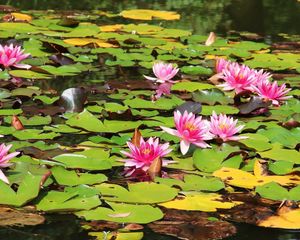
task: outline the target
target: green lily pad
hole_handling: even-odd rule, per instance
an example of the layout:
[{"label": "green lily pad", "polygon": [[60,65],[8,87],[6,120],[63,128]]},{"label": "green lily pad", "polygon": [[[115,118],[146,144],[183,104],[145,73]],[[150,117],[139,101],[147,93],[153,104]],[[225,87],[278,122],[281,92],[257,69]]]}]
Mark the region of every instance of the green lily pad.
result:
[{"label": "green lily pad", "polygon": [[59,155],[53,158],[54,160],[59,162],[65,164],[66,167],[71,168],[80,168],[90,170],[102,170],[109,169],[112,167],[112,163],[109,159],[109,153],[106,149],[94,148],[92,149],[88,149],[84,151],[80,152],[68,153]]},{"label": "green lily pad", "polygon": [[233,147],[227,144],[223,144],[222,148],[220,149],[214,147],[210,149],[198,149],[194,152],[193,157],[194,163],[197,168],[198,169],[204,172],[213,172],[221,168],[222,164],[222,163],[229,154],[240,150],[239,149],[238,147]]},{"label": "green lily pad", "polygon": [[0,204],[10,205],[17,206],[21,206],[25,204],[33,199],[38,195],[40,188],[40,184],[42,179],[42,175],[34,175],[30,173],[28,173],[20,184],[18,189],[16,193],[9,185],[8,185],[2,181],[0,181]]},{"label": "green lily pad", "polygon": [[93,210],[76,212],[76,216],[83,217],[87,220],[102,220],[114,222],[125,223],[133,223],[146,224],[163,218],[163,214],[159,208],[148,205],[138,205],[119,203],[105,202],[109,204],[112,209],[108,208],[100,207]]},{"label": "green lily pad", "polygon": [[61,185],[76,186],[76,185],[85,184],[92,185],[94,184],[103,182],[107,180],[107,177],[103,174],[98,174],[82,173],[78,173],[75,171],[69,171],[64,168],[60,166],[56,166],[51,168],[51,170],[52,174],[57,182]]},{"label": "green lily pad", "polygon": [[53,139],[61,135],[58,133],[51,132],[47,133],[42,131],[44,130],[32,129],[23,129],[25,130],[21,130],[13,132],[12,135],[20,140],[37,139]]},{"label": "green lily pad", "polygon": [[293,149],[284,149],[280,144],[276,143],[274,145],[273,143],[273,148],[267,151],[261,152],[257,152],[259,153],[261,157],[279,161],[283,160],[284,161],[292,162],[293,163],[300,164],[300,153],[297,151]]},{"label": "green lily pad", "polygon": [[150,203],[148,204],[164,202],[171,200],[177,196],[178,190],[175,189],[163,184],[149,183],[145,182],[138,183],[128,184],[128,190],[118,185],[104,183],[100,185],[95,186],[101,193],[101,198],[107,201],[112,201],[130,203]]},{"label": "green lily pad", "polygon": [[274,182],[270,182],[261,186],[256,187],[256,192],[263,197],[266,198],[274,200],[280,200],[280,201],[284,200],[288,200],[299,201],[300,199],[300,186],[295,187],[293,188],[289,191],[285,188]]},{"label": "green lily pad", "polygon": [[214,86],[210,84],[197,82],[192,82],[185,81],[176,83],[172,86],[172,90],[175,91],[184,91],[193,92],[199,90],[210,89],[214,88]]},{"label": "green lily pad", "polygon": [[62,192],[56,191],[51,191],[47,192],[45,196],[44,195],[36,205],[37,210],[48,211],[65,211],[84,210],[88,210],[96,207],[100,205],[101,203],[97,194],[85,195],[84,189],[77,188],[75,191],[66,191]]}]

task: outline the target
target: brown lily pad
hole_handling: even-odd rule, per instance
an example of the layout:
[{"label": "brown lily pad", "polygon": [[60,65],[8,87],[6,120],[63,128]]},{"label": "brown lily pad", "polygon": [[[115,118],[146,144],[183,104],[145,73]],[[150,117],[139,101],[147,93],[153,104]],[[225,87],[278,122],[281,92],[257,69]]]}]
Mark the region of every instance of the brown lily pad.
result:
[{"label": "brown lily pad", "polygon": [[38,225],[44,223],[45,219],[44,217],[38,214],[23,211],[19,211],[15,209],[6,207],[1,207],[0,210],[0,226],[33,226]]},{"label": "brown lily pad", "polygon": [[178,211],[176,210],[165,210],[165,216],[163,221],[159,221],[152,223],[148,225],[154,232],[167,235],[174,236],[180,239],[187,240],[201,240],[220,239],[234,235],[236,232],[236,228],[230,223],[225,221],[221,221],[215,218],[212,218],[209,214],[201,212]]}]

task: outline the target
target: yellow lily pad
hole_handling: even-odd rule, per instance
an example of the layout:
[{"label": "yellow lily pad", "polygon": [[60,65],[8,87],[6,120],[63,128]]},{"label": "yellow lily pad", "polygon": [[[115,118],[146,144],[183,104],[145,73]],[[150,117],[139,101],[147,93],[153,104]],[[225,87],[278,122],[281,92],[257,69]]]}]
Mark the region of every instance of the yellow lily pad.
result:
[{"label": "yellow lily pad", "polygon": [[160,11],[156,10],[138,9],[135,9],[131,10],[125,10],[120,13],[121,16],[125,18],[140,20],[152,20],[153,18],[157,18],[165,20],[176,20],[180,19],[180,15],[178,13],[170,11]]},{"label": "yellow lily pad", "polygon": [[256,159],[254,167],[254,174],[241,170],[233,168],[224,167],[214,172],[213,176],[221,178],[225,182],[230,185],[238,187],[247,188],[252,189],[258,186],[271,182],[275,182],[285,186],[291,185],[295,185],[300,184],[300,177],[294,174],[291,174],[283,176],[267,176],[263,175],[261,163]]},{"label": "yellow lily pad", "polygon": [[124,25],[122,24],[117,24],[113,25],[104,25],[99,27],[102,33],[103,32],[113,32],[118,31],[122,29]]},{"label": "yellow lily pad", "polygon": [[94,44],[98,46],[99,47],[105,48],[109,48],[118,47],[114,45],[106,42],[102,40],[98,39],[90,38],[68,38],[70,39],[65,39],[64,42],[71,45],[78,46],[84,46],[90,44]]},{"label": "yellow lily pad", "polygon": [[12,17],[13,16],[15,21],[25,21],[29,22],[33,19],[32,18],[30,15],[19,13],[11,13]]},{"label": "yellow lily pad", "polygon": [[271,216],[268,218],[258,223],[258,226],[275,228],[294,229],[300,229],[300,210],[298,207],[298,209],[287,211],[286,211],[275,216]]},{"label": "yellow lily pad", "polygon": [[186,197],[178,198],[174,200],[167,202],[159,204],[161,206],[168,208],[183,210],[211,212],[214,212],[218,210],[216,209],[229,209],[239,204],[239,202],[228,202],[223,200],[221,195],[212,193],[203,193],[196,192],[192,193],[186,193]]}]

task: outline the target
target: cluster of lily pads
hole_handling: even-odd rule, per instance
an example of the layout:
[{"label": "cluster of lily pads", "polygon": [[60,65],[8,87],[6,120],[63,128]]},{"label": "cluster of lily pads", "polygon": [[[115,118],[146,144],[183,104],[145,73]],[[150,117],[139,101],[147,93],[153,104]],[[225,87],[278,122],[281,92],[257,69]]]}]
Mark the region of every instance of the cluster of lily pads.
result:
[{"label": "cluster of lily pads", "polygon": [[[265,227],[300,228],[298,219],[292,217],[300,212],[296,201],[300,200],[300,179],[297,173],[299,161],[299,91],[298,87],[300,66],[297,53],[274,52],[270,45],[261,42],[245,41],[235,37],[230,40],[218,38],[208,46],[204,43],[207,36],[193,35],[188,31],[132,22],[128,24],[111,24],[99,26],[91,21],[100,17],[95,13],[89,16],[77,13],[65,19],[55,12],[42,14],[35,12],[21,13],[8,13],[14,17],[12,22],[0,22],[0,32],[8,45],[2,47],[0,99],[2,104],[0,132],[5,142],[1,147],[1,167],[6,174],[1,174],[0,189],[0,203],[15,206],[34,205],[38,211],[72,212],[88,221],[105,221],[121,223],[113,229],[123,228],[123,223],[149,224],[150,229],[165,234],[174,235],[176,228],[179,238],[194,239],[183,222],[194,224],[196,230],[200,225],[207,232],[218,232],[218,239],[234,234],[236,228],[226,220],[245,222]],[[178,19],[178,14],[152,11],[126,11],[114,18],[149,16],[163,18]],[[142,239],[143,232],[121,232],[132,239]],[[104,233],[90,225],[91,235],[103,240]],[[279,206],[287,198],[284,211],[277,212],[274,206]],[[152,67],[155,77],[147,77],[150,81],[142,79]],[[271,74],[254,68],[270,69],[276,82],[271,83]],[[21,63],[32,65],[30,69],[19,69]],[[254,217],[249,220],[246,209],[251,209]],[[100,13],[109,22],[111,17],[110,13]],[[196,217],[187,211],[199,211]],[[22,42],[27,59],[19,46]],[[216,76],[212,71],[216,62]],[[112,233],[107,239],[116,237]]]}]

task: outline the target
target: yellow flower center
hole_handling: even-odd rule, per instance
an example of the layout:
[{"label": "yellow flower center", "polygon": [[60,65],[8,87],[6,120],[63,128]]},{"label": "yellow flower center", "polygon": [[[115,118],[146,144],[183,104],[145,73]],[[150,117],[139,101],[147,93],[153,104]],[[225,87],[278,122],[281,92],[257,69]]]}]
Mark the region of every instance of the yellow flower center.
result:
[{"label": "yellow flower center", "polygon": [[228,127],[228,125],[224,123],[220,123],[219,126],[220,129],[223,130],[227,129]]},{"label": "yellow flower center", "polygon": [[152,151],[149,149],[145,149],[141,152],[143,152],[143,154],[148,154]]},{"label": "yellow flower center", "polygon": [[185,128],[191,131],[198,129],[197,128],[195,125],[190,122],[188,122],[185,124]]}]

